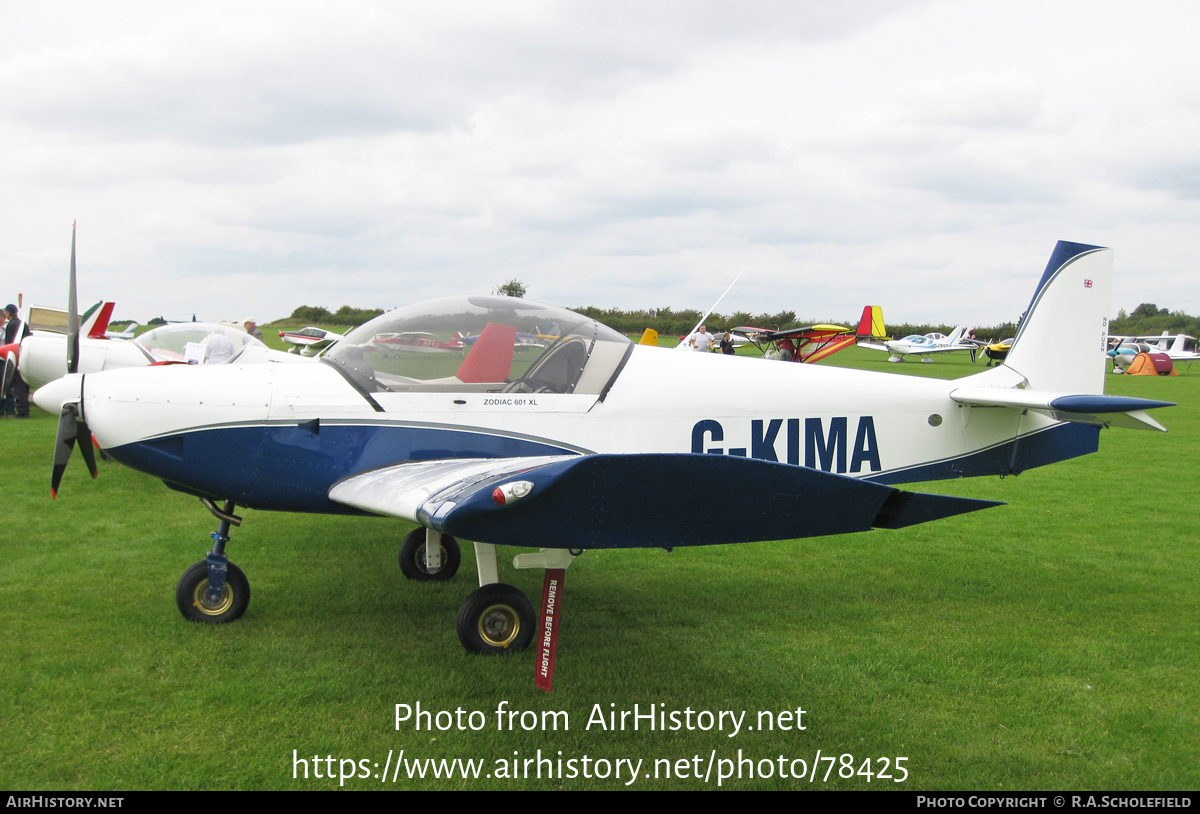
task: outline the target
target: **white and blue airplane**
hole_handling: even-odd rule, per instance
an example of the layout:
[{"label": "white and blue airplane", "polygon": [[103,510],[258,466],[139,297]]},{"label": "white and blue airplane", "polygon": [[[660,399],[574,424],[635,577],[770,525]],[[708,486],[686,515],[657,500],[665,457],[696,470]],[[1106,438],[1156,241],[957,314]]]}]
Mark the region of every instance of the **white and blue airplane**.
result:
[{"label": "white and blue airplane", "polygon": [[936,332],[923,335],[910,335],[902,338],[877,341],[873,338],[869,339],[860,339],[858,343],[859,347],[888,352],[890,362],[901,362],[906,355],[920,355],[922,363],[932,363],[931,354],[956,351],[970,351],[973,359],[980,344],[965,337],[966,329],[960,326],[948,336]]},{"label": "white and blue airplane", "polygon": [[[221,522],[211,552],[184,572],[175,596],[185,618],[207,622],[229,622],[245,613],[250,583],[225,552],[236,509],[383,515],[418,523],[401,548],[401,568],[413,580],[442,580],[453,576],[461,559],[456,537],[474,541],[479,587],[462,603],[457,633],[467,651],[490,653],[524,649],[542,629],[527,596],[499,579],[497,544],[540,549],[514,558],[515,568],[565,569],[577,554],[590,549],[714,545],[897,528],[998,505],[992,502],[903,491],[896,484],[983,475],[1007,475],[1097,451],[1101,427],[1164,428],[1145,411],[1171,403],[1103,394],[1113,251],[1061,241],[1054,251],[1004,365],[953,381],[811,365],[764,365],[718,354],[681,354],[638,344],[584,316],[522,299],[486,295],[443,299],[393,310],[350,332],[315,363],[152,367],[69,375],[36,392],[35,402],[61,416],[52,486],[57,487],[76,437],[94,439],[109,456],[200,499]],[[376,336],[418,331],[448,338],[457,329],[479,336],[467,354],[381,354],[374,349]],[[561,334],[538,355],[514,353],[519,335],[556,320]]]}]

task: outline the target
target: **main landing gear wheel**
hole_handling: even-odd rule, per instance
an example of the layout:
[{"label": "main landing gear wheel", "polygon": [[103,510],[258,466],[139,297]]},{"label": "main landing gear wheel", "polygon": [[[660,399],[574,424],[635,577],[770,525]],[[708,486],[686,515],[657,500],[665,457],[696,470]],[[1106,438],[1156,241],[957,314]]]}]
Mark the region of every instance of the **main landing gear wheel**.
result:
[{"label": "main landing gear wheel", "polygon": [[457,573],[461,560],[461,553],[459,545],[453,536],[445,534],[441,535],[440,555],[441,559],[441,567],[433,571],[429,570],[426,564],[426,529],[422,526],[406,536],[399,551],[399,564],[402,572],[407,579],[419,581],[438,581],[449,580]]},{"label": "main landing gear wheel", "polygon": [[484,654],[497,654],[525,650],[532,641],[535,625],[535,612],[530,602],[521,591],[513,586],[501,583],[493,583],[479,588],[468,596],[460,608],[457,619],[457,632],[461,643],[468,652]]},{"label": "main landing gear wheel", "polygon": [[203,559],[188,568],[181,577],[176,590],[176,600],[180,611],[185,618],[193,621],[217,624],[231,622],[241,617],[247,609],[250,599],[250,588],[247,578],[239,567],[232,563],[227,564],[226,584],[219,600],[212,604],[206,597],[208,585],[208,563]]}]

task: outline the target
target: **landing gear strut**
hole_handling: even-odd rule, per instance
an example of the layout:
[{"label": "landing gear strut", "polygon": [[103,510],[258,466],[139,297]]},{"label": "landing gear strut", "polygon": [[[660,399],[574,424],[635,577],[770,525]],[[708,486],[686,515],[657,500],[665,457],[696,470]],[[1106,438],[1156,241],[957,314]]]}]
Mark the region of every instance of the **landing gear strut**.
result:
[{"label": "landing gear strut", "polygon": [[202,498],[202,502],[220,522],[218,531],[211,534],[215,544],[204,560],[196,562],[185,571],[177,585],[176,596],[177,604],[182,615],[192,621],[215,623],[231,622],[241,617],[247,609],[250,598],[250,588],[248,580],[240,568],[229,561],[224,552],[229,539],[230,527],[241,525],[241,518],[233,514],[235,504],[233,500],[226,501],[224,508],[219,510],[210,499]]}]

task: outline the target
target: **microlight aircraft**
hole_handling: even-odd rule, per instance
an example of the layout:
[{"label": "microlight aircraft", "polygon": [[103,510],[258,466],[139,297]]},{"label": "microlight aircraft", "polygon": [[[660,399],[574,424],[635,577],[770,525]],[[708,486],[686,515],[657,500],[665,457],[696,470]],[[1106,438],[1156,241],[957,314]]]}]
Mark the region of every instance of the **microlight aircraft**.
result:
[{"label": "microlight aircraft", "polygon": [[857,331],[838,325],[824,324],[780,330],[743,326],[733,327],[730,333],[753,344],[763,351],[763,359],[814,363],[873,335],[873,319],[877,319],[878,331],[882,333],[882,319],[877,306],[865,306]]},{"label": "microlight aircraft", "polygon": [[[799,538],[907,526],[997,505],[993,502],[902,491],[892,484],[983,475],[1007,475],[1096,451],[1102,426],[1164,429],[1144,411],[1170,403],[1102,394],[1113,252],[1096,246],[1058,243],[1004,365],[953,381],[808,365],[769,365],[717,354],[681,354],[638,344],[582,315],[521,299],[493,296],[449,298],[393,310],[350,332],[314,364],[147,367],[67,376],[35,393],[38,405],[61,414],[57,455],[90,432],[107,455],[201,499],[220,522],[212,551],[184,572],[175,597],[185,618],[223,623],[240,617],[250,601],[249,581],[225,553],[237,507],[317,513],[369,513],[419,523],[401,546],[400,567],[413,580],[448,580],[461,563],[457,537],[474,541],[479,586],[458,610],[457,633],[467,651],[493,653],[524,649],[543,628],[522,591],[499,581],[497,544],[541,549],[515,557],[514,568],[547,568],[547,583],[586,549],[693,546]],[[423,331],[445,339],[459,329],[479,334],[469,354],[372,354],[378,336]],[[562,335],[534,358],[514,353],[518,334],[557,320]]]},{"label": "microlight aircraft", "polygon": [[730,332],[735,336],[743,337],[763,351],[763,359],[808,363],[815,362],[843,349],[855,345],[855,333],[849,328],[836,325],[823,324],[782,330],[764,329],[747,326],[733,327]]}]

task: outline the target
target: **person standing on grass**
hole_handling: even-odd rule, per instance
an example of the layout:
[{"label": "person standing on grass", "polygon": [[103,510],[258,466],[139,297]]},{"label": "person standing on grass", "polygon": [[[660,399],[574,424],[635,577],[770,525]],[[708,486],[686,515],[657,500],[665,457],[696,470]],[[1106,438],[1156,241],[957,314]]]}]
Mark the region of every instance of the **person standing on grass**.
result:
[{"label": "person standing on grass", "polygon": [[[29,388],[18,370],[14,372],[10,390],[13,399],[12,416],[16,418],[29,418]],[[29,330],[17,316],[17,306],[9,303],[5,308],[6,323],[4,327],[4,344],[11,344],[19,342],[25,336],[29,334]],[[5,416],[9,415],[6,402],[5,407]],[[4,394],[6,399],[9,394]]]}]

